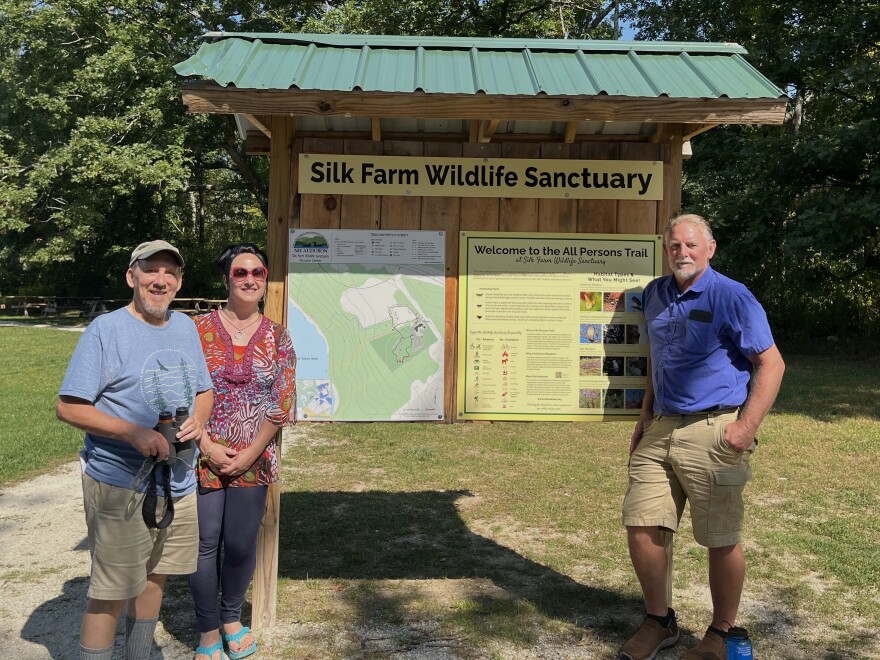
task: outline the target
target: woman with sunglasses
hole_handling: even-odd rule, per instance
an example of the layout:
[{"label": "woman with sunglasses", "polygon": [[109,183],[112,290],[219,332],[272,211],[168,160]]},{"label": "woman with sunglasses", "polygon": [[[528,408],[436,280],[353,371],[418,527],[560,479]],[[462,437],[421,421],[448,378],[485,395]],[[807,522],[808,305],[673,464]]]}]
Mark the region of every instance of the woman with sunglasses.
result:
[{"label": "woman with sunglasses", "polygon": [[241,622],[241,608],[255,569],[257,536],[265,508],[268,485],[277,479],[275,436],[279,427],[295,423],[295,353],[287,330],[261,315],[259,305],[267,290],[267,255],[253,244],[243,243],[228,247],[218,261],[229,296],[223,308],[195,318],[215,390],[214,407],[200,446],[198,511],[200,532],[198,570],[189,577],[201,637],[195,660],[222,660],[224,650],[234,660],[249,656],[256,651],[256,638]]}]

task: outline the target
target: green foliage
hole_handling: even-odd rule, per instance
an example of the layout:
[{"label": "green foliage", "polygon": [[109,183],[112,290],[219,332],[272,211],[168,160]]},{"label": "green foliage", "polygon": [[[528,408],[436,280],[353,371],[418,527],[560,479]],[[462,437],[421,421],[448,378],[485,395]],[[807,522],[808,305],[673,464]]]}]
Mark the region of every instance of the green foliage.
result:
[{"label": "green foliage", "polygon": [[0,7],[0,263],[0,293],[128,296],[122,276],[131,249],[142,240],[163,237],[176,243],[188,257],[184,293],[207,295],[222,293],[213,262],[224,245],[241,239],[264,243],[267,205],[267,159],[246,157],[230,116],[187,115],[180,100],[180,80],[171,67],[193,53],[205,31],[298,31],[494,36],[609,36],[610,0],[544,0],[533,3],[521,0],[391,2],[387,0],[268,2],[190,0],[175,4],[144,0],[60,0],[50,3],[9,0]]},{"label": "green foliage", "polygon": [[[0,122],[0,133],[0,256],[7,267],[0,270],[0,291],[42,290],[57,294],[121,295],[126,292],[122,277],[131,248],[142,240],[162,236],[186,249],[204,245],[211,256],[230,241],[264,233],[265,164],[248,160],[234,141],[232,120],[186,115],[180,99],[180,83],[171,66],[196,49],[198,36],[207,28],[196,5],[182,13],[177,6],[143,0],[126,0],[113,4],[100,0],[64,0],[50,4],[13,0],[0,9]],[[187,284],[205,292],[218,281],[208,259],[190,259]]]},{"label": "green foliage", "polygon": [[304,21],[289,25],[290,29],[300,26],[305,32],[326,33],[398,34],[404,35],[497,37],[594,38],[612,38],[612,29],[608,19],[615,4],[606,0],[588,0],[580,2],[568,0],[487,0],[480,2],[472,0],[453,0],[449,2],[438,2],[434,0],[413,0],[405,3],[392,0],[348,0],[331,3],[326,12],[310,15]]},{"label": "green foliage", "polygon": [[[264,241],[267,198],[267,161],[245,156],[230,116],[186,115],[180,100],[180,81],[171,67],[194,52],[204,31],[292,31],[479,36],[610,38],[615,4],[609,0],[469,0],[394,2],[387,0],[347,0],[249,3],[238,0],[191,0],[174,6],[152,0],[62,0],[52,3],[9,0],[0,7],[0,264],[0,293],[128,296],[121,274],[132,246],[147,238],[164,237],[177,243],[189,258],[183,294],[221,295],[213,260],[225,244],[238,240]],[[719,268],[750,285],[766,305],[779,336],[816,335],[880,336],[880,196],[880,57],[880,11],[876,3],[848,0],[839,3],[690,0],[662,4],[649,0],[626,0],[616,4],[644,39],[735,41],[748,47],[751,61],[790,95],[789,119],[783,127],[721,127],[696,138],[684,180],[684,207],[706,214],[717,226]]]},{"label": "green foliage", "polygon": [[880,9],[876,3],[847,0],[831,5],[825,2],[727,2],[688,0],[663,6],[641,1],[634,17],[641,38],[687,40],[734,41],[745,45],[755,66],[789,94],[789,113],[784,127],[722,127],[694,139],[694,156],[685,166],[684,207],[704,214],[714,222],[719,243],[718,268],[749,285],[766,305],[778,335],[787,337],[838,335],[880,338],[880,130],[880,57]]}]

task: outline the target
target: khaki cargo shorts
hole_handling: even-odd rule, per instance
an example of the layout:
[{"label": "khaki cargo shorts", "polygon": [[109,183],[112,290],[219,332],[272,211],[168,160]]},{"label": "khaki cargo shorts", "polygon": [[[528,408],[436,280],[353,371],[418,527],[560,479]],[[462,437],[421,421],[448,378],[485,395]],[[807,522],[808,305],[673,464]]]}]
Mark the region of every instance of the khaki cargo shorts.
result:
[{"label": "khaki cargo shorts", "polygon": [[[100,482],[83,473],[82,477],[84,506],[92,565],[88,597],[100,600],[127,600],[140,594],[146,586],[148,575],[154,573],[161,575],[186,575],[196,571],[198,551],[198,524],[195,492],[174,499],[175,514],[172,524],[161,530],[147,528],[142,517],[142,505],[145,494]],[[165,512],[165,498],[158,497],[157,512]]]},{"label": "khaki cargo shorts", "polygon": [[645,429],[641,440],[629,460],[629,482],[623,505],[623,522],[625,526],[655,526],[677,531],[686,501],[690,501],[693,535],[698,544],[710,548],[734,545],[740,542],[743,523],[743,490],[751,476],[750,459],[758,444],[741,453],[730,448],[724,440],[724,425],[737,420],[737,410],[733,411],[687,415],[654,416]]}]

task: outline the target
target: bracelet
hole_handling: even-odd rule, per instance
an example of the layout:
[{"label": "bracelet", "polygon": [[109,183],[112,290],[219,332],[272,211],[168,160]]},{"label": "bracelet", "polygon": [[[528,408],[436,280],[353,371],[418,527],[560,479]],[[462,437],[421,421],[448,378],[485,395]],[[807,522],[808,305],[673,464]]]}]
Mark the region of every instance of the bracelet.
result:
[{"label": "bracelet", "polygon": [[211,446],[209,445],[203,453],[205,460],[211,460]]}]

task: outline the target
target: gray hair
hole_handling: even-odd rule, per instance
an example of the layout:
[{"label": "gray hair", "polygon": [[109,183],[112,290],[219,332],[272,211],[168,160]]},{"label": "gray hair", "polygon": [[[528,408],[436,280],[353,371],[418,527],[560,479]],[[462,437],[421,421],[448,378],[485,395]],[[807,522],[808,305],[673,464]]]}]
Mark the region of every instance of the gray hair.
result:
[{"label": "gray hair", "polygon": [[683,214],[669,220],[664,230],[663,236],[665,241],[668,241],[670,235],[674,227],[682,223],[688,223],[701,228],[707,241],[714,240],[711,228],[707,220],[701,216],[696,214]]}]

